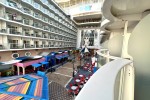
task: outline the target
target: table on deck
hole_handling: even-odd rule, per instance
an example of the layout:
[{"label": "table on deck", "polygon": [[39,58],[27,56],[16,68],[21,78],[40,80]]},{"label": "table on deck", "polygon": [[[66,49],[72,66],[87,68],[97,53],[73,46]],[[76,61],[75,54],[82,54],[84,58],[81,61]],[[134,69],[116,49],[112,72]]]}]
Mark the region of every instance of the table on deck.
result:
[{"label": "table on deck", "polygon": [[74,80],[78,83],[80,82],[80,79],[78,79]]},{"label": "table on deck", "polygon": [[71,86],[72,91],[73,90],[75,90],[79,87],[75,86]]},{"label": "table on deck", "polygon": [[80,74],[79,75],[80,78],[84,77],[84,75]]},{"label": "table on deck", "polygon": [[20,71],[19,67],[21,67],[23,70],[23,76],[25,73],[25,69],[26,67],[31,65],[35,63],[39,63],[45,61],[45,58],[39,58],[41,59],[32,60],[23,62],[19,62],[15,64],[13,64],[17,66],[17,71],[18,75],[20,75]]}]

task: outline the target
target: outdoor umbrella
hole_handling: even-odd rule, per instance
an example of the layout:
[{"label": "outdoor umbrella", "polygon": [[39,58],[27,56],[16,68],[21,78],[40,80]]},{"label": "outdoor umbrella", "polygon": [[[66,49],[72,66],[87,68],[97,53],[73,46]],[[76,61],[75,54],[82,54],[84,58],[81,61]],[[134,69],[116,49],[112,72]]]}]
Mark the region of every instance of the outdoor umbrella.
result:
[{"label": "outdoor umbrella", "polygon": [[86,47],[82,49],[81,52],[82,53],[88,53],[89,51]]},{"label": "outdoor umbrella", "polygon": [[84,50],[84,53],[89,53],[89,51],[86,47]]}]

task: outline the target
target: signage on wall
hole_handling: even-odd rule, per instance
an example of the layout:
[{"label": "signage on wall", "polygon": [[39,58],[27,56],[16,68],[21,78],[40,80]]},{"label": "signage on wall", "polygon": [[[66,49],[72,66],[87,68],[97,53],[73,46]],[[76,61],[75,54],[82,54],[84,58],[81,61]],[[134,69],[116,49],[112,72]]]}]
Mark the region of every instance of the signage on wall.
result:
[{"label": "signage on wall", "polygon": [[92,6],[93,5],[88,5],[84,6],[81,6],[80,9],[81,13],[83,11],[90,11]]},{"label": "signage on wall", "polygon": [[82,13],[87,12],[91,12],[100,11],[101,9],[101,4],[97,3],[92,3],[94,4],[87,4],[89,5],[86,4],[72,7],[72,8],[68,10],[70,15],[73,15]]}]

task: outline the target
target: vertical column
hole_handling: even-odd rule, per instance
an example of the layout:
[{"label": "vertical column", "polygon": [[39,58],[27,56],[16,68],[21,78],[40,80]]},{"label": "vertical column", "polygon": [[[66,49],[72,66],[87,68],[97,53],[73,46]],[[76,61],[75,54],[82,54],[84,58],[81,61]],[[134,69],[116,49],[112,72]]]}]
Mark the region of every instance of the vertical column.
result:
[{"label": "vertical column", "polygon": [[23,37],[17,38],[19,41],[18,40],[18,45],[21,49],[22,48],[24,47],[23,42]]},{"label": "vertical column", "polygon": [[124,58],[128,58],[132,59],[132,58],[128,53],[128,42],[130,37],[130,33],[127,33],[128,21],[126,21],[125,24],[124,30],[123,39],[122,52],[121,57]]},{"label": "vertical column", "polygon": [[79,48],[81,43],[81,30],[78,30],[77,37],[77,48]]},{"label": "vertical column", "polygon": [[25,67],[22,67],[23,73],[24,76],[25,74]]},{"label": "vertical column", "polygon": [[10,47],[8,44],[8,36],[3,35],[5,36],[2,37],[3,41],[2,40],[4,47],[4,48],[9,49]]},{"label": "vertical column", "polygon": [[97,33],[97,42],[98,40],[97,44],[98,42],[98,47],[100,47],[100,30],[98,30]]},{"label": "vertical column", "polygon": [[17,72],[19,76],[20,74],[20,70],[18,66],[17,67]]},{"label": "vertical column", "polygon": [[110,62],[109,55],[110,57],[109,50],[106,51],[107,58],[106,59],[106,63]]},{"label": "vertical column", "polygon": [[[134,100],[134,69],[133,65],[126,65],[125,67],[121,69],[120,79],[120,83],[119,92],[118,100]],[[131,34],[127,32],[128,22],[127,20],[125,23],[124,32],[123,39],[122,52],[121,57],[124,58],[128,58],[132,59],[132,58],[128,53],[128,42],[130,35]]]}]

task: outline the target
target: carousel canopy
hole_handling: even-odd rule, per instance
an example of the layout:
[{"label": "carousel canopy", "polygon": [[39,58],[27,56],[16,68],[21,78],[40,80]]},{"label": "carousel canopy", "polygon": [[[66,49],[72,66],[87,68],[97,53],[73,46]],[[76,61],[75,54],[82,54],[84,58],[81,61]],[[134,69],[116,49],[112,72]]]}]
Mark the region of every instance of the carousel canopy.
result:
[{"label": "carousel canopy", "polygon": [[20,60],[9,60],[11,61],[1,62],[3,65],[7,65],[16,63],[22,61]]},{"label": "carousel canopy", "polygon": [[19,76],[15,76],[11,77],[3,78],[0,79],[0,100],[32,100],[30,99],[39,100],[49,100],[48,93],[48,80],[46,76],[45,77],[45,73],[41,72],[38,72],[38,74],[31,74]]}]

